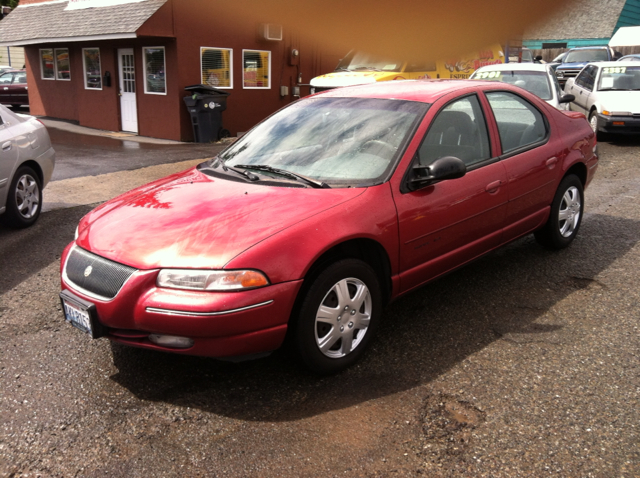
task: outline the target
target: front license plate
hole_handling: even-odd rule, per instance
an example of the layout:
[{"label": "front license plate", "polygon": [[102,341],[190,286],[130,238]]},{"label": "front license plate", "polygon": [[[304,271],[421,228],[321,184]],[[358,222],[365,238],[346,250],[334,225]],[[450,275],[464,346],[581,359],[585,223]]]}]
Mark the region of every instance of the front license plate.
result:
[{"label": "front license plate", "polygon": [[95,318],[95,306],[92,304],[76,296],[65,290],[60,293],[61,300],[65,319],[78,329],[88,334],[93,338],[99,338],[102,334],[100,325]]}]

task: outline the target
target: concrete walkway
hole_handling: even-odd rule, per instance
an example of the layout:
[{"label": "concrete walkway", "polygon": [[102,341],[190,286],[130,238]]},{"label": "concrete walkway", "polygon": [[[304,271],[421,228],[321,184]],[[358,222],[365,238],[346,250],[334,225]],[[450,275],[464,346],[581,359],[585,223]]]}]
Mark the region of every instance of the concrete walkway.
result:
[{"label": "concrete walkway", "polygon": [[137,187],[177,172],[188,169],[213,156],[226,147],[232,139],[228,139],[224,142],[205,144],[187,143],[140,136],[130,133],[105,131],[85,127],[58,120],[40,119],[48,127],[57,158],[53,178],[43,190],[43,212],[59,209],[103,202]]},{"label": "concrete walkway", "polygon": [[109,173],[88,177],[82,177],[51,181],[43,191],[43,212],[59,209],[103,202],[137,187],[177,172],[185,170],[199,164],[203,159],[198,159],[152,166],[134,170]]}]

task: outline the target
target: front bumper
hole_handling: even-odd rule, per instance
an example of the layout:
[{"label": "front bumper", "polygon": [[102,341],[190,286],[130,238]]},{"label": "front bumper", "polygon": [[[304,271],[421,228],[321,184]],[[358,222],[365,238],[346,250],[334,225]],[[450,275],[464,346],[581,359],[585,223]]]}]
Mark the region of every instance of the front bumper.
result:
[{"label": "front bumper", "polygon": [[[65,274],[66,260],[71,249],[71,245],[65,250],[61,263],[62,290],[66,290],[95,306],[95,314],[107,338],[127,345],[182,354],[216,357],[248,356],[272,351],[278,348],[284,340],[291,311],[302,281],[285,282],[258,289],[239,292],[207,292],[160,288],[156,286],[157,270],[140,270],[133,273],[113,299],[107,300],[95,296],[81,289],[67,279]],[[194,340],[190,348],[175,348],[154,344],[148,337],[152,334],[186,337]]]},{"label": "front bumper", "polygon": [[640,132],[640,115],[630,116],[606,116],[598,113],[597,118],[598,131],[606,133],[636,134]]}]

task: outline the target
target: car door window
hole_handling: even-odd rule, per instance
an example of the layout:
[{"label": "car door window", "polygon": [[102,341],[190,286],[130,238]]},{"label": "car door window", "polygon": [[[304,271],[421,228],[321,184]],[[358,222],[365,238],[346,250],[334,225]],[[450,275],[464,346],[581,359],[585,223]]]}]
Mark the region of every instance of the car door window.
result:
[{"label": "car door window", "polygon": [[5,73],[0,76],[0,84],[3,85],[7,85],[11,84],[13,78],[13,74],[11,73]]},{"label": "car door window", "polygon": [[18,73],[20,74],[16,74],[14,78],[13,84],[18,84],[22,85],[27,83],[26,73]]},{"label": "car door window", "polygon": [[595,83],[595,79],[597,68],[590,65],[586,67],[580,73],[576,78],[575,84],[589,91],[592,91]]},{"label": "car door window", "polygon": [[503,154],[511,152],[543,141],[547,135],[547,128],[543,117],[536,107],[521,97],[511,92],[490,92],[486,94],[497,122]]},{"label": "car door window", "polygon": [[419,161],[421,165],[428,165],[439,158],[447,156],[453,156],[462,160],[468,167],[491,157],[486,123],[478,99],[474,94],[455,101],[449,104],[441,110],[435,118],[419,150]]}]

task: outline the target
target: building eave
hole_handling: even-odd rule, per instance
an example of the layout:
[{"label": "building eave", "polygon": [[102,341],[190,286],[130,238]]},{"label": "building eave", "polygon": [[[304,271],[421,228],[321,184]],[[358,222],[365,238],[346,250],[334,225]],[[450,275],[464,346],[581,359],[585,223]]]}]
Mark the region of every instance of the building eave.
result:
[{"label": "building eave", "polygon": [[49,38],[40,38],[21,40],[17,40],[6,42],[0,42],[0,46],[23,46],[39,44],[64,43],[77,42],[82,42],[101,41],[137,38],[137,33],[120,33],[118,34],[92,35],[90,36],[65,37]]}]

